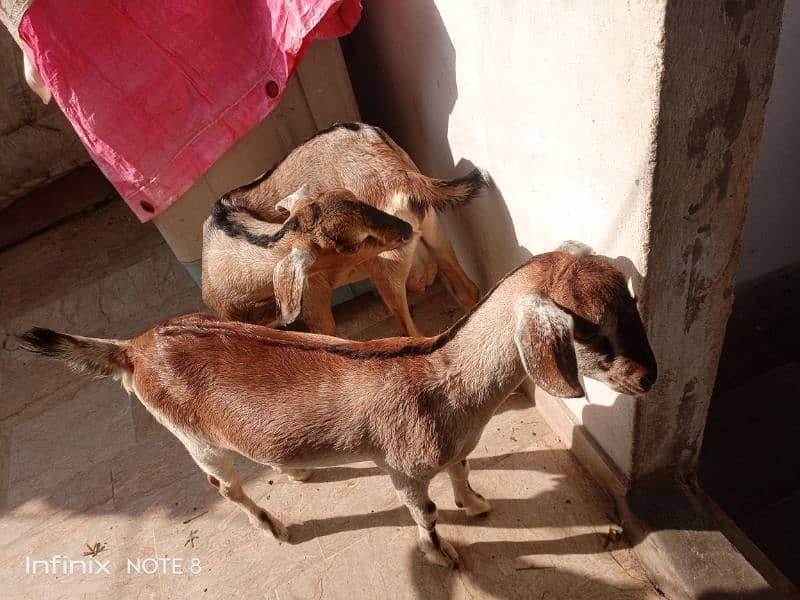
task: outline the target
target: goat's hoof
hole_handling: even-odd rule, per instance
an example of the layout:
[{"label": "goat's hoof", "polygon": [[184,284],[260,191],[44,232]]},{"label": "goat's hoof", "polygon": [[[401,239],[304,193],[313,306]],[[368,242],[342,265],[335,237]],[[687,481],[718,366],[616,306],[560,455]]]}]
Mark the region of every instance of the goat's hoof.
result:
[{"label": "goat's hoof", "polygon": [[297,482],[302,482],[306,481],[310,478],[314,471],[310,469],[285,469],[281,471],[286,474],[290,480]]},{"label": "goat's hoof", "polygon": [[297,482],[304,482],[311,478],[313,471],[309,469],[298,469],[293,473],[289,475],[290,479]]},{"label": "goat's hoof", "polygon": [[278,540],[282,542],[288,542],[290,539],[289,533],[286,527],[282,523],[275,521],[272,531],[273,536]]},{"label": "goat's hoof", "polygon": [[488,516],[492,509],[491,505],[487,501],[483,500],[483,507],[473,506],[466,509],[465,514],[469,517],[484,517]]},{"label": "goat's hoof", "polygon": [[439,538],[438,548],[432,544],[426,544],[421,548],[426,559],[430,563],[447,568],[458,569],[460,564],[460,559],[454,547],[446,540]]},{"label": "goat's hoof", "polygon": [[278,540],[282,542],[288,542],[290,538],[289,533],[286,527],[280,522],[274,519],[272,519],[271,527],[267,527],[270,533]]},{"label": "goat's hoof", "polygon": [[491,512],[492,508],[491,504],[482,496],[480,494],[474,493],[475,494],[466,501],[456,501],[456,505],[460,508],[465,508],[465,514],[469,517],[481,517],[486,516]]},{"label": "goat's hoof", "polygon": [[262,509],[257,518],[252,519],[253,524],[258,528],[268,532],[279,541],[285,542],[289,542],[289,534],[287,528],[279,521]]}]

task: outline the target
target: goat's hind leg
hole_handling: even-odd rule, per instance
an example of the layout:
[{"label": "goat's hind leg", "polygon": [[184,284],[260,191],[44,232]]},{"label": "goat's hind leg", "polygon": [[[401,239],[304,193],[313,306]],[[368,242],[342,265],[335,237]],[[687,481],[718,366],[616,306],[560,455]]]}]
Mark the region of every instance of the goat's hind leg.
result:
[{"label": "goat's hind leg", "polygon": [[229,450],[211,447],[201,448],[191,448],[187,446],[194,459],[207,476],[209,483],[218,489],[219,493],[225,498],[237,504],[248,516],[253,525],[270,533],[279,540],[288,542],[289,536],[286,527],[278,520],[264,509],[257,505],[243,490],[239,476],[234,466],[235,453]]},{"label": "goat's hind leg", "polygon": [[482,516],[488,514],[491,510],[491,506],[487,500],[481,495],[474,491],[468,480],[469,470],[468,461],[465,459],[452,464],[447,470],[453,489],[455,502],[457,507],[463,508],[468,516]]},{"label": "goat's hind leg", "polygon": [[435,213],[430,211],[421,225],[423,241],[436,261],[440,271],[449,284],[452,294],[465,310],[471,309],[478,301],[480,297],[479,289],[464,271],[457,257],[450,241],[446,235]]},{"label": "goat's hind leg", "polygon": [[399,321],[406,336],[420,336],[421,332],[417,328],[411,316],[408,304],[406,289],[406,284],[413,257],[414,247],[410,243],[408,246],[381,254],[369,265],[369,274],[383,301],[395,317]]},{"label": "goat's hind leg", "polygon": [[395,471],[390,471],[389,474],[398,495],[408,509],[418,526],[419,542],[420,549],[429,562],[445,567],[458,568],[459,564],[459,556],[451,544],[439,536],[436,527],[438,515],[437,507],[430,499],[428,495],[429,480],[417,480]]}]

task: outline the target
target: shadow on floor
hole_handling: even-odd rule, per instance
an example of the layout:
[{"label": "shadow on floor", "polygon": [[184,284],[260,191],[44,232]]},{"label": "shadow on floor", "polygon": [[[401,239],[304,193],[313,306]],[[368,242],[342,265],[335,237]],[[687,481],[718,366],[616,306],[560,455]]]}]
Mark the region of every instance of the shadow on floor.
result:
[{"label": "shadow on floor", "polygon": [[712,397],[699,466],[699,480],[702,487],[751,539],[796,586],[800,586],[800,471],[800,344],[800,322],[797,318],[797,308],[800,304],[800,264],[767,276],[737,291],[736,298],[728,324],[714,393]]}]

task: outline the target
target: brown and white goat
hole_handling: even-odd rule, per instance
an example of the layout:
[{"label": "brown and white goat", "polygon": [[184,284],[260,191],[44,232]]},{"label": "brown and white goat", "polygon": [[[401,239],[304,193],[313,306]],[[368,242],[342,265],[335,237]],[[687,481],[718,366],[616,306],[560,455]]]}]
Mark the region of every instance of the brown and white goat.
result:
[{"label": "brown and white goat", "polygon": [[207,304],[218,311],[223,318],[248,322],[272,323],[279,309],[287,323],[294,321],[300,312],[304,283],[308,275],[328,269],[344,273],[359,269],[363,262],[408,243],[415,237],[411,225],[403,220],[357,200],[349,190],[333,189],[322,193],[313,200],[294,203],[289,218],[279,224],[260,220],[246,209],[218,201],[204,230],[203,275],[203,297]]},{"label": "brown and white goat", "polygon": [[[270,253],[285,257],[293,271],[293,278],[275,278],[274,294],[281,298],[302,298],[301,320],[314,332],[335,335],[336,328],[331,307],[331,293],[336,287],[369,277],[407,335],[420,335],[407,306],[406,288],[420,292],[434,280],[438,266],[457,300],[468,310],[478,299],[478,289],[461,267],[434,211],[467,203],[488,181],[478,168],[462,178],[445,181],[423,176],[405,152],[382,129],[361,123],[342,123],[323,130],[291,152],[283,161],[256,181],[229,192],[216,204],[204,227],[202,285],[204,302],[223,318],[270,325],[276,316],[259,309],[273,294],[272,265],[279,262]],[[406,221],[420,234],[421,243],[415,238],[403,246],[375,255],[354,249],[350,260],[321,269],[317,262],[313,241],[286,255],[283,249],[262,243],[253,249],[255,232],[285,220],[287,210],[292,217],[296,209],[314,202],[319,195],[335,188],[346,188],[361,201]],[[281,303],[281,322],[289,323],[298,317],[299,304]],[[328,218],[342,220],[335,212],[318,211],[320,227],[324,232]],[[226,224],[235,219],[235,229]]]},{"label": "brown and white goat", "polygon": [[448,471],[457,504],[472,516],[490,511],[490,504],[469,486],[467,458],[499,404],[529,375],[544,390],[561,398],[584,395],[579,375],[599,379],[620,393],[646,393],[656,379],[656,364],[634,301],[620,272],[602,258],[557,251],[537,256],[508,275],[471,311],[440,336],[424,338],[397,338],[359,342],[225,321],[197,314],[175,318],[128,341],[91,339],[36,328],[22,337],[26,349],[65,360],[79,369],[120,378],[156,418],[181,440],[211,483],[246,512],[254,524],[287,541],[288,529],[244,493],[233,462],[237,454],[286,471],[302,479],[308,468],[370,459],[386,472],[419,528],[421,548],[430,561],[450,567],[459,563],[455,549],[436,533],[437,508],[428,495],[429,483],[437,472]]}]

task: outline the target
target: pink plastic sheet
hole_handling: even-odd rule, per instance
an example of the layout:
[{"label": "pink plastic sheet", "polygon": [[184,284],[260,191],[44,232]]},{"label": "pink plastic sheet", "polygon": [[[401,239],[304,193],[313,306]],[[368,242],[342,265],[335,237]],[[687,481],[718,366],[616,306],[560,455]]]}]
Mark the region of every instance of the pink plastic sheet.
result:
[{"label": "pink plastic sheet", "polygon": [[311,39],[341,36],[351,31],[361,16],[361,0],[142,0],[90,1],[36,0],[24,15],[19,26],[20,38],[28,45],[27,52],[93,158],[142,222],[160,214],[246,132],[255,126],[277,105],[288,79]]}]

